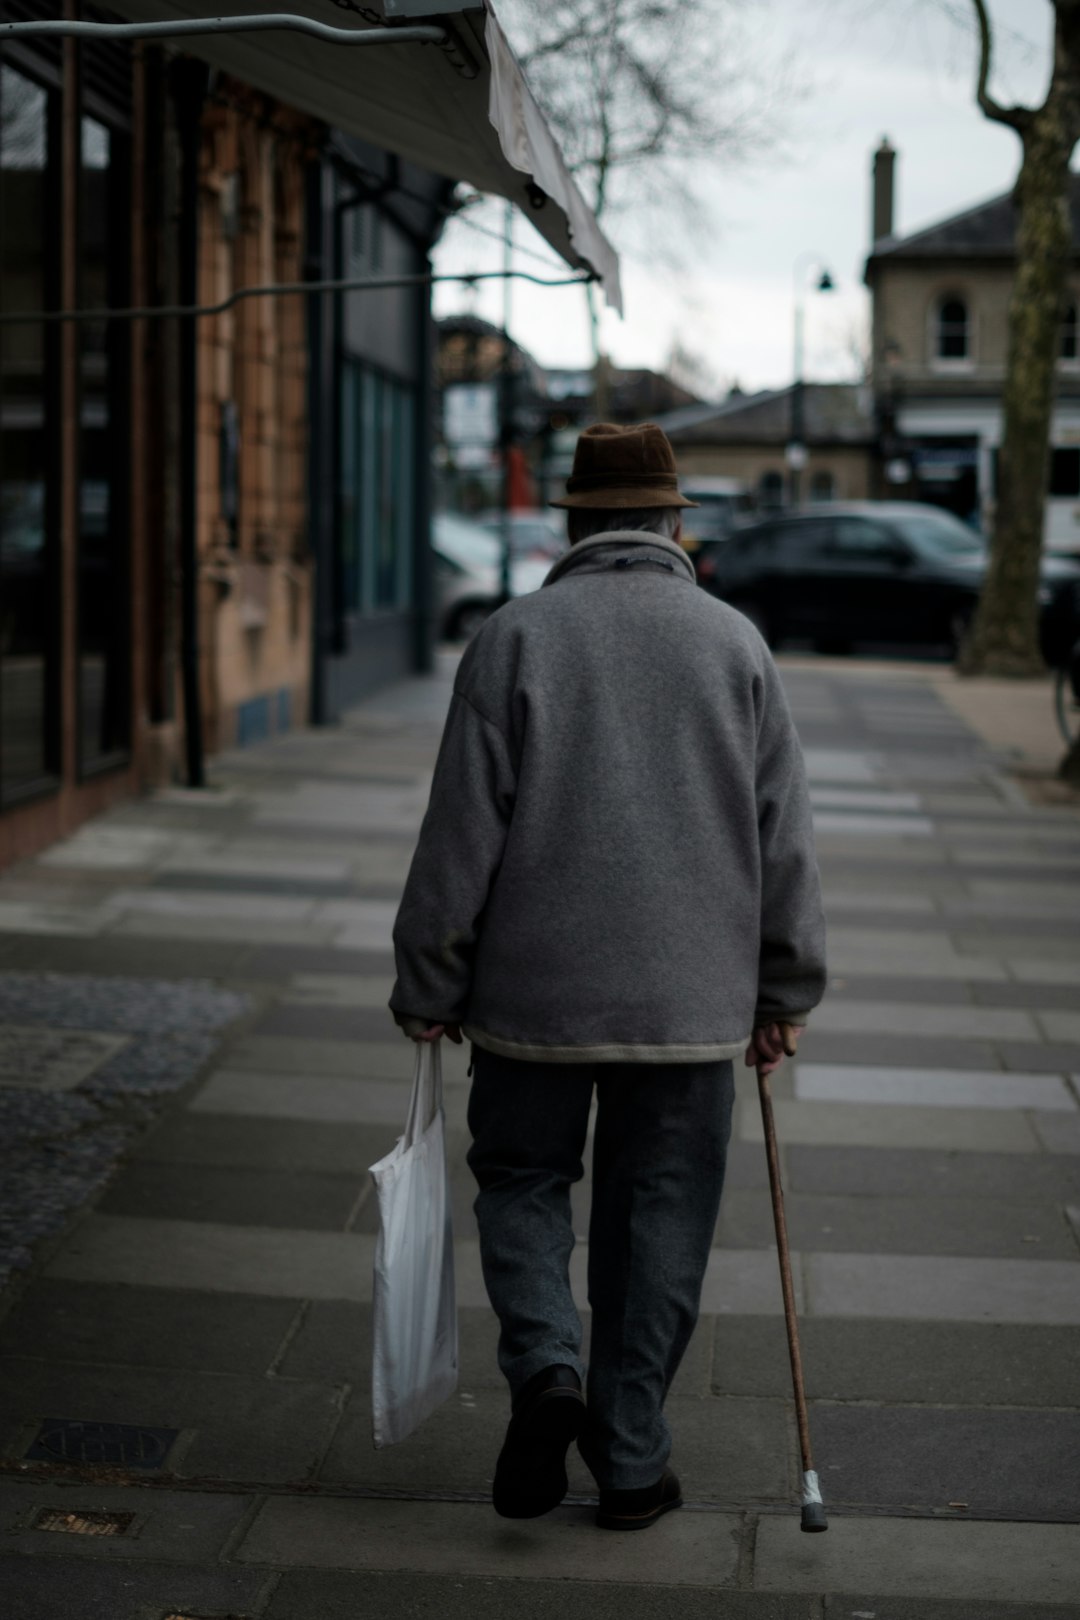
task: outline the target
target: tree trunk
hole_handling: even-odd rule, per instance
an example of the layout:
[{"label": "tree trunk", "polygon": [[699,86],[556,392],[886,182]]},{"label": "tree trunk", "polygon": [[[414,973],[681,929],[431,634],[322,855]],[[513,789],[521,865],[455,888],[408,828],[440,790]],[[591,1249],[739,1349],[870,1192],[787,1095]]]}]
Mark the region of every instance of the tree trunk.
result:
[{"label": "tree trunk", "polygon": [[1024,155],[1015,195],[1018,207],[1017,266],[1008,319],[1008,359],[1003,395],[1003,437],[999,459],[998,492],[990,561],[979,607],[958,663],[959,672],[1019,676],[1041,673],[1044,668],[1038,645],[1038,589],[1056,366],[1071,247],[1071,225],[1068,208],[1069,164],[1074,132],[1051,96],[1023,132]]}]

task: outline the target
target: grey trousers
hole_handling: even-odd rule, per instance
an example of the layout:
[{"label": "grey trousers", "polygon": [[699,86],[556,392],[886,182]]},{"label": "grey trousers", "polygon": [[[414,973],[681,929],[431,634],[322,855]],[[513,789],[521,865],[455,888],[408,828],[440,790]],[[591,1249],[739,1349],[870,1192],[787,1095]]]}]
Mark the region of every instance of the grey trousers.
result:
[{"label": "grey trousers", "polygon": [[548,1064],[503,1058],[476,1048],[468,1120],[473,1142],[467,1158],[480,1188],[475,1203],[485,1287],[501,1325],[498,1358],[513,1395],[539,1370],[554,1364],[572,1365],[585,1379],[581,1322],[571,1295],[567,1266],[574,1246],[569,1187],[581,1178],[592,1092],[597,1094],[588,1266],[592,1330],[587,1382],[588,1422],[578,1445],[602,1489],[637,1489],[657,1482],[670,1455],[671,1435],[663,1415],[663,1403],[693,1331],[721,1197],[734,1094],[732,1062],[689,1064]]}]

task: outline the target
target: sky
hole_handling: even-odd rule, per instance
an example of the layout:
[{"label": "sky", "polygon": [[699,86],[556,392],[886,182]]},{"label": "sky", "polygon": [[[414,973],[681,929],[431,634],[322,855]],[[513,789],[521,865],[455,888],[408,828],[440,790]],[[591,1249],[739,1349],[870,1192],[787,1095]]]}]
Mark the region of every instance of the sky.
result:
[{"label": "sky", "polygon": [[[868,299],[862,278],[870,231],[870,167],[874,150],[886,135],[898,151],[896,229],[904,235],[1011,189],[1021,152],[1014,132],[985,120],[974,104],[975,37],[949,16],[949,0],[734,0],[744,17],[748,37],[765,64],[786,55],[805,89],[796,106],[784,114],[783,147],[746,167],[720,156],[697,177],[709,217],[709,241],[684,241],[674,263],[649,261],[647,235],[682,236],[676,219],[648,220],[645,232],[617,219],[607,228],[622,260],[625,317],[604,313],[603,347],[618,366],[663,369],[676,343],[699,360],[717,395],[736,382],[745,390],[783,386],[792,378],[794,286],[798,273],[806,289],[806,377],[824,381],[856,376],[868,324]],[[510,333],[547,367],[578,368],[592,363],[584,295],[580,289],[540,289],[515,280],[510,301]],[[1049,70],[1053,13],[1048,0],[990,0],[998,40],[991,90],[1003,102],[1041,100]],[[462,221],[452,222],[436,252],[436,269],[444,273],[500,267],[501,243]],[[437,315],[467,310],[502,324],[504,296],[498,283],[471,290],[449,283],[434,289]],[[515,265],[543,276],[567,273],[542,238],[517,214],[514,227]],[[476,223],[499,233],[504,209],[492,203],[475,215]],[[827,268],[837,287],[829,294],[812,290],[819,268]],[[966,21],[968,6],[952,0],[952,10]]]}]

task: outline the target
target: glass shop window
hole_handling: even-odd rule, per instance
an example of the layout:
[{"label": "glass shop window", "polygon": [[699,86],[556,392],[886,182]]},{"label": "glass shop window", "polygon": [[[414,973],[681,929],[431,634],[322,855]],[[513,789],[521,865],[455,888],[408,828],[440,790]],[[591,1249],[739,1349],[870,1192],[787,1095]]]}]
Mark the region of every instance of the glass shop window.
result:
[{"label": "glass shop window", "polygon": [[[54,787],[59,763],[59,602],[57,565],[59,376],[58,328],[34,322],[0,326],[0,806]],[[54,309],[59,303],[59,95],[6,63],[0,67],[0,307],[12,313]]]},{"label": "glass shop window", "polygon": [[[79,768],[83,775],[124,762],[130,741],[130,639],[128,480],[129,468],[128,323],[103,321],[80,323],[80,447],[78,576],[79,718]],[[84,307],[124,306],[128,301],[129,214],[127,192],[127,144],[123,137],[96,119],[84,115],[81,127],[80,211],[80,301]]]}]

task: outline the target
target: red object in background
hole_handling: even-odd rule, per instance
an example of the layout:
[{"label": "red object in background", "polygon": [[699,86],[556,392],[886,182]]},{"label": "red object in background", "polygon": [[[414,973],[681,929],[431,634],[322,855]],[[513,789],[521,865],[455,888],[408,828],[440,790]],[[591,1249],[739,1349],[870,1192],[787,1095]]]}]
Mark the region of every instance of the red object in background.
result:
[{"label": "red object in background", "polygon": [[537,498],[535,485],[527,464],[524,453],[519,447],[511,447],[507,450],[508,484],[508,504],[511,511],[536,508]]}]

